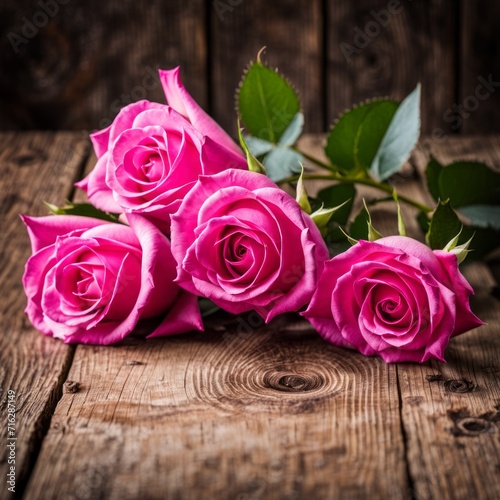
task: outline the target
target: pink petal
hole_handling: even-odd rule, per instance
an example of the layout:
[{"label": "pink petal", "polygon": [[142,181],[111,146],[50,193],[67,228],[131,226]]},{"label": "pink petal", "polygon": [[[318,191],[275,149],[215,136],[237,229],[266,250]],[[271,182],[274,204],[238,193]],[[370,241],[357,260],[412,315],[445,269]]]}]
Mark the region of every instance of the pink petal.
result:
[{"label": "pink petal", "polygon": [[[144,287],[149,291],[148,295],[138,298],[138,306],[142,308],[141,318],[153,317],[164,313],[177,299],[181,289],[174,282],[176,274],[176,263],[171,253],[169,241],[165,235],[147,219],[136,214],[128,214],[128,220],[141,245],[143,254],[141,294]],[[145,301],[142,305],[141,300]]]},{"label": "pink petal", "polygon": [[225,131],[207,114],[201,108],[190,95],[182,84],[180,77],[180,67],[169,70],[159,70],[160,79],[168,104],[178,112],[189,120],[196,129],[204,135],[211,137],[212,139],[234,153],[241,155],[241,150]]},{"label": "pink petal", "polygon": [[106,173],[108,168],[109,157],[109,153],[106,153],[98,160],[93,170],[82,180],[74,184],[85,191],[90,202],[98,208],[111,213],[121,213],[123,210],[121,206],[114,200],[112,189],[106,184]]},{"label": "pink petal", "polygon": [[470,297],[474,292],[471,286],[462,274],[459,269],[456,255],[449,252],[439,250],[435,250],[434,253],[441,263],[445,271],[449,277],[449,281],[452,285],[452,290],[455,294],[456,306],[456,318],[455,327],[453,332],[453,336],[460,334],[486,324],[472,312],[469,301]]},{"label": "pink petal", "polygon": [[147,338],[152,338],[179,334],[195,330],[203,331],[203,323],[199,309],[197,297],[188,292],[182,291],[175,304],[167,314],[160,324]]},{"label": "pink petal", "polygon": [[95,227],[108,224],[106,221],[88,217],[68,215],[54,215],[50,216],[38,217],[20,216],[27,228],[32,247],[32,252],[35,253],[41,249],[53,244],[58,237],[72,232],[78,230],[84,230]]}]

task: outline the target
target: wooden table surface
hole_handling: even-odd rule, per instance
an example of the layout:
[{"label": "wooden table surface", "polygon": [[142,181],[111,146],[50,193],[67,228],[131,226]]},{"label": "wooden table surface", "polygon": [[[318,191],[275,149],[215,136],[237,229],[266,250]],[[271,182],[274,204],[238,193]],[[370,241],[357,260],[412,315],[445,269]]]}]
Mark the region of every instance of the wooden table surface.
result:
[{"label": "wooden table surface", "polygon": [[[448,363],[386,365],[383,361],[328,345],[305,321],[288,314],[263,327],[254,316],[215,315],[208,322],[206,331],[164,339],[146,341],[135,337],[116,347],[69,346],[37,333],[23,314],[25,299],[20,278],[30,252],[28,238],[18,214],[45,215],[44,201],[61,204],[75,196],[72,186],[93,163],[88,140],[79,132],[38,133],[1,133],[0,138],[1,267],[0,286],[2,290],[0,344],[0,498],[38,499],[170,499],[345,498],[448,499],[500,498],[500,300],[491,268],[476,262],[463,269],[476,291],[471,306],[488,324],[452,340],[446,354]],[[443,162],[465,157],[484,160],[491,165],[500,165],[500,137],[448,137],[438,144],[424,141],[410,160],[415,172],[397,180],[400,193],[411,192],[429,203],[418,176],[430,151]],[[9,390],[14,391],[17,440],[15,450],[16,495],[9,493],[5,479],[8,471],[7,408]],[[319,152],[321,138],[311,135],[302,141],[311,152]],[[394,212],[387,218],[381,210],[378,223],[395,232]],[[411,212],[405,214],[411,234],[420,236]]]}]

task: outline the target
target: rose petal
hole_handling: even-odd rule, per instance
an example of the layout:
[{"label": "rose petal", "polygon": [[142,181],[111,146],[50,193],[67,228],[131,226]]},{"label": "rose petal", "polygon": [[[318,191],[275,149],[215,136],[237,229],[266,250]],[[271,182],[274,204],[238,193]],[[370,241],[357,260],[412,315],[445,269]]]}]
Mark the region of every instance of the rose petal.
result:
[{"label": "rose petal", "polygon": [[20,216],[27,229],[30,238],[33,254],[44,248],[55,243],[57,237],[76,231],[81,231],[90,228],[108,224],[106,221],[82,216],[64,215],[56,216],[32,217],[26,216]]},{"label": "rose petal", "polygon": [[105,152],[98,160],[93,170],[82,180],[76,183],[75,186],[85,191],[90,202],[100,209],[112,213],[120,213],[123,211],[120,205],[115,201],[112,191],[106,182],[106,177],[108,168],[108,163],[110,160],[109,153]]},{"label": "rose petal", "polygon": [[203,323],[198,303],[198,298],[188,292],[182,291],[179,296],[175,304],[160,324],[147,338],[152,338],[164,336],[174,335],[187,332],[194,330],[204,331]]},{"label": "rose petal", "polygon": [[160,79],[168,104],[179,113],[188,119],[195,128],[200,131],[203,135],[211,137],[215,142],[221,144],[227,149],[237,154],[241,155],[241,151],[238,147],[225,131],[209,116],[200,107],[189,94],[183,85],[180,78],[180,67],[169,70],[159,70]]}]

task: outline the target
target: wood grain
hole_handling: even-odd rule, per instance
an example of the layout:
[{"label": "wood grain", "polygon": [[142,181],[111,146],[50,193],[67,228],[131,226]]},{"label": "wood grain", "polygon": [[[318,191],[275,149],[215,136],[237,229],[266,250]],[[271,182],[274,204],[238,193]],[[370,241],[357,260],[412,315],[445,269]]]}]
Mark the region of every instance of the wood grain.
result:
[{"label": "wood grain", "polygon": [[78,394],[65,393],[60,401],[27,491],[30,498],[53,498],[56,494],[61,496],[115,498],[323,498],[358,498],[376,495],[381,498],[404,498],[408,492],[394,366],[332,347],[321,340],[307,323],[282,318],[267,327],[257,326],[255,317],[240,317],[225,323],[218,320],[210,325],[205,333],[184,335],[164,341],[144,342],[112,348],[78,347],[69,377],[81,385]]},{"label": "wood grain", "polygon": [[[455,4],[442,0],[429,3],[402,1],[389,2],[385,0],[349,2],[338,0],[328,3],[327,53],[326,80],[328,119],[330,123],[346,109],[362,101],[378,96],[387,96],[402,100],[420,81],[422,85],[422,131],[428,133],[438,126],[449,132],[449,124],[443,123],[442,115],[454,102],[456,53],[454,44],[455,28]],[[388,11],[388,4],[394,5],[392,13]],[[387,11],[381,17],[381,11]],[[353,48],[352,53],[347,44]]]},{"label": "wood grain", "polygon": [[121,107],[131,102],[146,98],[152,101],[166,102],[157,75],[157,68],[170,68],[181,65],[183,82],[202,107],[207,105],[205,9],[203,0],[192,0],[181,2],[148,1],[146,6],[139,2],[106,1],[66,2],[26,43],[19,45],[17,54],[6,36],[10,33],[22,35],[25,17],[29,23],[41,8],[37,2],[7,0],[2,4],[3,18],[1,45],[3,74],[10,77],[0,79],[0,88],[5,97],[1,100],[4,107],[4,128],[61,129],[91,130],[107,126]]},{"label": "wood grain", "polygon": [[86,155],[87,145],[81,142],[78,133],[29,133],[21,134],[0,134],[0,188],[1,196],[0,287],[3,293],[0,312],[0,409],[2,432],[2,442],[0,448],[0,475],[2,479],[0,498],[5,498],[10,494],[4,481],[10,466],[7,462],[6,434],[7,430],[7,394],[9,390],[14,390],[16,401],[16,492],[21,492],[33,465],[60,393],[62,385],[73,355],[73,349],[55,340],[47,338],[35,331],[23,313],[26,301],[21,282],[24,265],[29,255],[29,239],[18,214],[45,215],[47,211],[42,202],[48,200],[62,205],[70,193],[72,182],[78,175]]},{"label": "wood grain", "polygon": [[324,130],[324,108],[321,104],[324,89],[322,39],[323,34],[321,1],[295,2],[288,0],[281,0],[270,2],[260,0],[251,2],[244,1],[222,14],[214,7],[211,11],[211,38],[210,65],[212,88],[211,102],[214,118],[227,130],[236,135],[236,116],[233,97],[246,67],[251,60],[255,60],[257,54],[262,47],[267,47],[263,60],[273,68],[277,67],[289,80],[299,93],[308,132],[319,132]]}]

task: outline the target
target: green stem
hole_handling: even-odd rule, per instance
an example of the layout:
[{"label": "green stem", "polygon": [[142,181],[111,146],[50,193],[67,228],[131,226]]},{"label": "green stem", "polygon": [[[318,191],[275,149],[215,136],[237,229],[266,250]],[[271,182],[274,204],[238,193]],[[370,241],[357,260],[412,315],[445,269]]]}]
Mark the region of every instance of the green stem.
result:
[{"label": "green stem", "polygon": [[[356,178],[352,179],[352,183],[360,183],[385,192],[392,195],[394,188],[390,185],[385,183],[381,183],[369,178],[365,178],[357,179]],[[398,200],[399,200],[418,209],[423,212],[427,213],[433,211],[433,208],[426,205],[418,202],[398,193]]]},{"label": "green stem", "polygon": [[[303,179],[306,180],[328,180],[348,184],[362,184],[385,192],[392,195],[393,191],[393,187],[390,185],[385,183],[381,183],[367,177],[349,177],[340,175],[336,171],[329,175],[321,174],[304,174]],[[434,209],[418,202],[398,193],[398,199],[403,202],[418,209],[419,210],[426,213],[430,212]],[[299,179],[299,175],[295,175],[282,180],[277,184],[283,184],[296,181]]]},{"label": "green stem", "polygon": [[337,172],[338,168],[334,165],[326,163],[306,153],[295,146],[292,146],[291,149],[292,149],[300,154],[306,159],[311,162],[314,163],[319,166],[332,172]]},{"label": "green stem", "polygon": [[[329,176],[324,176],[312,174],[309,176],[304,174],[304,179],[324,179],[335,180],[342,183],[361,184],[380,190],[392,195],[394,189],[390,184],[378,182],[368,177],[346,177],[339,174],[339,170],[337,166],[332,164],[328,164],[306,153],[295,146],[293,149],[302,155],[304,158],[317,165],[332,172]],[[398,199],[405,203],[414,207],[423,212],[429,213],[434,209],[418,202],[398,193]],[[299,178],[295,176],[284,180],[279,183],[290,182]]]}]

